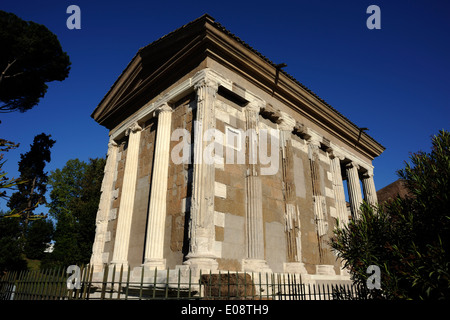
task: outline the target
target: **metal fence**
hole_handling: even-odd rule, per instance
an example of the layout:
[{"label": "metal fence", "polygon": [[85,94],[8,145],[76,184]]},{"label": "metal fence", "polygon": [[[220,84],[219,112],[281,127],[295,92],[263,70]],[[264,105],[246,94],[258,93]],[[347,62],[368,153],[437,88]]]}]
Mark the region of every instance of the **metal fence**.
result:
[{"label": "metal fence", "polygon": [[56,269],[44,271],[33,271],[9,272],[0,277],[0,300],[68,300],[72,299],[95,300],[108,300],[112,299],[127,300],[170,299],[238,300],[358,300],[367,298],[367,293],[364,288],[348,284],[344,285],[328,283],[303,283],[300,275],[294,274],[224,272],[214,273],[201,273],[194,275],[190,269],[186,270],[177,269],[173,270],[143,270],[137,275],[127,268],[112,266],[106,266],[102,272],[94,272],[93,267],[76,267],[77,272],[68,274],[67,269]]}]

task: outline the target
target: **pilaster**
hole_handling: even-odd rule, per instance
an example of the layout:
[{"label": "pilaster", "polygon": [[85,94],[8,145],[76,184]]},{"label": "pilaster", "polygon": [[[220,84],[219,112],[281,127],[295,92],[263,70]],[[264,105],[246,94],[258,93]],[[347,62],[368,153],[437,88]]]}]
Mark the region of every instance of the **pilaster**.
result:
[{"label": "pilaster", "polygon": [[261,103],[257,101],[251,101],[245,109],[246,119],[246,128],[249,133],[248,137],[249,141],[248,145],[249,155],[246,180],[246,196],[247,204],[246,208],[247,258],[242,261],[242,270],[252,272],[271,272],[264,258],[264,235],[263,224],[262,201],[262,190],[259,166],[256,160],[256,154],[259,147],[258,130],[260,106]]},{"label": "pilaster", "polygon": [[215,118],[214,101],[218,88],[218,83],[206,75],[193,85],[197,95],[197,109],[195,126],[194,131],[194,155],[192,193],[189,230],[190,238],[189,252],[185,264],[189,265],[193,270],[206,269],[213,270],[217,269],[216,255],[214,253],[214,247],[215,229],[214,224],[215,168],[214,163],[209,163],[203,160],[204,151],[209,143],[203,139],[205,131],[209,129],[215,128]]},{"label": "pilaster", "polygon": [[319,152],[320,144],[321,146],[320,138],[313,134],[308,141],[308,153],[310,161],[312,187],[314,219],[315,219],[318,240],[319,252],[319,260],[323,262],[326,252],[328,226],[327,210],[325,196],[322,194],[320,182]]},{"label": "pilaster", "polygon": [[291,136],[293,132],[294,128],[297,124],[294,118],[281,111],[280,123],[277,125],[280,131],[281,145],[281,151],[283,186],[283,190],[285,206],[285,227],[287,247],[287,261],[283,266],[285,272],[293,273],[308,274],[302,260],[300,214],[296,201],[296,190],[294,178],[294,169],[293,152]]}]

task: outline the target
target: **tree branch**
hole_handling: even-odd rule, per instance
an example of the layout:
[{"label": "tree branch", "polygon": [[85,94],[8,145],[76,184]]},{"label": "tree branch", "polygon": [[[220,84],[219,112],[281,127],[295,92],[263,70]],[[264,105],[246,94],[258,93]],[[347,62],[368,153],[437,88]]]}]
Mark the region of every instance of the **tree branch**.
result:
[{"label": "tree branch", "polygon": [[2,81],[5,77],[6,73],[11,66],[17,61],[17,58],[12,61],[13,62],[8,63],[8,64],[2,73],[1,72],[0,79],[0,85]]},{"label": "tree branch", "polygon": [[7,75],[3,77],[4,79],[16,77],[20,75],[24,74],[24,72],[21,72],[17,73],[13,75]]}]

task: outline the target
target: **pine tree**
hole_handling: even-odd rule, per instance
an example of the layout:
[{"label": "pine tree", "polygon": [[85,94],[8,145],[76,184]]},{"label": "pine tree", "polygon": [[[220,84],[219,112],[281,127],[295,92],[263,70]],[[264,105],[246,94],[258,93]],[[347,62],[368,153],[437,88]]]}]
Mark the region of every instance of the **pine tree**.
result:
[{"label": "pine tree", "polygon": [[34,210],[40,205],[46,203],[45,196],[48,181],[47,172],[44,171],[46,165],[51,159],[51,150],[56,140],[52,140],[50,135],[43,134],[36,135],[30,147],[30,151],[20,156],[19,166],[20,178],[22,182],[18,187],[18,191],[12,194],[7,205],[15,214],[20,217],[22,228],[22,236],[25,237],[29,222],[38,219],[43,218],[43,215],[35,215]]}]

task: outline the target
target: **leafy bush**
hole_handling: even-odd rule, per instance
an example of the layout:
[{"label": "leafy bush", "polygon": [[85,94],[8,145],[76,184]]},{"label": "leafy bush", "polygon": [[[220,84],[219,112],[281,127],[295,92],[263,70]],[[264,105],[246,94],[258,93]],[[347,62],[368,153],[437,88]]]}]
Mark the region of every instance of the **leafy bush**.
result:
[{"label": "leafy bush", "polygon": [[450,192],[450,133],[442,129],[438,135],[433,137],[431,153],[426,153],[421,151],[411,155],[410,160],[403,169],[398,171],[399,178],[403,179],[410,193],[404,199],[398,196],[392,201],[373,207],[364,202],[361,208],[361,218],[344,226],[338,225],[330,244],[349,269],[354,282],[365,285],[369,276],[366,272],[369,265],[378,265],[381,270],[381,290],[372,290],[368,292],[372,297],[390,299],[445,299],[450,297],[450,250],[449,246],[450,208],[449,198]]}]

